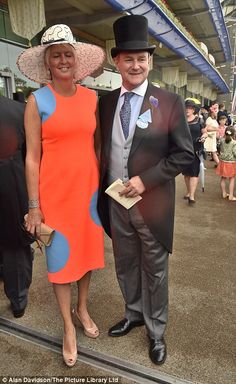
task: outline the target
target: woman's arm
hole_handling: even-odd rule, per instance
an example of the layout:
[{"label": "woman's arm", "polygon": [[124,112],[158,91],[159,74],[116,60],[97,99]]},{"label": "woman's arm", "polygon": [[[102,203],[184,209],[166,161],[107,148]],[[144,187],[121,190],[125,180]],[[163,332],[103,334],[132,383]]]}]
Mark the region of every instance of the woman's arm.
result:
[{"label": "woman's arm", "polygon": [[206,125],[207,132],[214,132],[218,130],[218,128],[216,127],[210,126],[212,125]]},{"label": "woman's arm", "polygon": [[201,141],[205,141],[205,140],[208,136],[207,129],[208,128],[204,127],[201,129],[201,138],[200,136]]},{"label": "woman's arm", "polygon": [[213,125],[215,124],[213,123],[217,120],[215,120],[210,117],[208,117],[206,121],[206,126],[207,132],[214,132],[218,130],[218,127]]},{"label": "woman's arm", "polygon": [[217,120],[210,118],[212,117],[208,117],[206,121],[206,126],[207,132],[214,132],[218,130],[218,126],[214,126],[214,124],[216,121]]},{"label": "woman's arm", "polygon": [[40,227],[43,216],[40,209],[39,200],[39,172],[41,157],[41,121],[35,99],[33,95],[31,95],[28,100],[26,107],[25,114],[26,149],[26,179],[28,192],[29,202],[29,211],[28,216],[26,220],[26,229],[33,234],[40,234]]}]

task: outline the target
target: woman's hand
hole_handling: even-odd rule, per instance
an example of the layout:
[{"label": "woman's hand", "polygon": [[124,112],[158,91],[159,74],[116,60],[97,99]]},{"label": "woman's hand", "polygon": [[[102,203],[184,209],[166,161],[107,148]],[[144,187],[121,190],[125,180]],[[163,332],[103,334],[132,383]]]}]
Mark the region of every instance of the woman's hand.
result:
[{"label": "woman's hand", "polygon": [[208,136],[208,134],[207,133],[203,133],[202,136],[201,136],[199,141],[202,143],[204,143],[206,139]]},{"label": "woman's hand", "polygon": [[31,208],[33,209],[29,209],[29,211],[27,215],[25,217],[25,226],[26,230],[36,237],[40,236],[41,230],[41,222],[44,222],[44,218],[40,208]]}]

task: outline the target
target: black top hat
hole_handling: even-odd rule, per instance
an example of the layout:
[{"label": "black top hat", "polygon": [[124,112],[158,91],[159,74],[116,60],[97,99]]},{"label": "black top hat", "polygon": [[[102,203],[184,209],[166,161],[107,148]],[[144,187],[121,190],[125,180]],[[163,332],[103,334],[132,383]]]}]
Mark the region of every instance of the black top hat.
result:
[{"label": "black top hat", "polygon": [[120,52],[127,51],[148,51],[152,55],[156,47],[155,45],[149,46],[148,39],[148,21],[144,16],[140,15],[132,15],[128,16],[125,16],[118,19],[114,22],[113,27],[115,37],[116,47],[111,49],[111,55],[114,59]]}]

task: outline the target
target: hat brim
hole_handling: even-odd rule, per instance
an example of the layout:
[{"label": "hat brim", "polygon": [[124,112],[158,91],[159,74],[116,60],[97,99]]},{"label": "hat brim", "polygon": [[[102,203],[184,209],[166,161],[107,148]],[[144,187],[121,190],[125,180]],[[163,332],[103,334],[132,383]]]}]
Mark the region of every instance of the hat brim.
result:
[{"label": "hat brim", "polygon": [[[97,46],[90,44],[76,42],[72,44],[75,50],[77,58],[76,63],[76,68],[74,76],[76,80],[81,80],[88,76],[92,75],[97,72],[102,67],[105,60],[105,53],[103,49]],[[44,45],[40,45],[35,47],[29,48],[21,53],[17,60],[17,65],[22,74],[23,74],[29,79],[40,84],[45,83],[49,81],[47,70],[46,70],[44,58],[46,49],[52,44],[46,46]]]},{"label": "hat brim", "polygon": [[154,52],[156,47],[157,46],[153,45],[148,47],[140,46],[139,47],[135,46],[126,48],[115,47],[111,48],[111,54],[112,58],[116,57],[119,53],[124,52],[131,52],[146,51],[150,53],[151,56]]}]

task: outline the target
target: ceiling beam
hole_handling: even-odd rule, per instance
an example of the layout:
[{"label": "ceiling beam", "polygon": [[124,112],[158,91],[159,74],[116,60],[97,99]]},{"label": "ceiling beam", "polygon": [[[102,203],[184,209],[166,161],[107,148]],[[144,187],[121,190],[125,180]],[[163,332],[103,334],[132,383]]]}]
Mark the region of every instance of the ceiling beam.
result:
[{"label": "ceiling beam", "polygon": [[198,40],[207,39],[207,40],[210,39],[218,39],[218,34],[206,35],[199,35],[195,34],[195,36]]},{"label": "ceiling beam", "polygon": [[[85,5],[83,0],[83,4],[80,0],[65,0],[66,2],[67,3],[72,6],[87,14],[92,14],[94,13],[93,10],[86,5]],[[87,3],[89,3],[88,1]]]},{"label": "ceiling beam", "polygon": [[227,6],[223,8],[224,16],[225,17],[229,15],[230,14],[235,11],[235,4],[233,7],[233,5],[231,6]]},{"label": "ceiling beam", "polygon": [[70,26],[72,27],[70,27],[74,35],[79,37],[87,42],[95,44],[104,48],[105,48],[105,43],[104,41],[99,39],[95,36],[88,33],[80,30],[80,29]]},{"label": "ceiling beam", "polygon": [[232,17],[227,17],[229,16],[225,17],[226,22],[234,22],[235,24],[236,20],[236,16]]},{"label": "ceiling beam", "polygon": [[55,14],[57,18],[62,18],[66,17],[73,16],[75,15],[75,11],[74,7],[68,7],[70,8],[65,8],[56,10],[54,9],[49,11],[45,10],[46,18],[49,20],[51,20],[55,18]]},{"label": "ceiling beam", "polygon": [[[221,51],[223,50],[215,50],[213,51],[214,55],[217,54],[221,54],[221,56],[223,52]],[[225,62],[225,58],[224,60],[221,61],[224,62]]]},{"label": "ceiling beam", "polygon": [[110,19],[117,17],[117,13],[109,9],[107,11],[90,15],[85,14],[81,13],[73,12],[73,15],[68,15],[65,13],[64,15],[60,15],[59,16],[57,12],[52,13],[52,12],[46,14],[47,18],[54,21],[56,23],[63,23],[61,22],[71,25],[81,25],[79,26],[86,25],[92,25],[101,24],[101,22],[105,22]]},{"label": "ceiling beam", "polygon": [[209,10],[203,9],[198,10],[190,11],[186,10],[178,11],[177,15],[178,17],[181,16],[197,16],[207,14],[209,14]]},{"label": "ceiling beam", "polygon": [[221,3],[222,8],[225,7],[232,5],[234,5],[234,1],[236,0],[223,0]]},{"label": "ceiling beam", "polygon": [[172,57],[164,57],[164,58],[157,55],[157,59],[155,55],[154,57],[154,62],[157,62],[157,64],[161,64],[170,63],[178,61],[182,61],[183,59],[182,57],[175,55],[170,56]]},{"label": "ceiling beam", "polygon": [[236,13],[236,9],[234,8],[233,10],[227,13],[227,16],[225,16],[226,21],[228,18],[228,17],[232,17],[230,18],[234,17],[235,19]]}]

